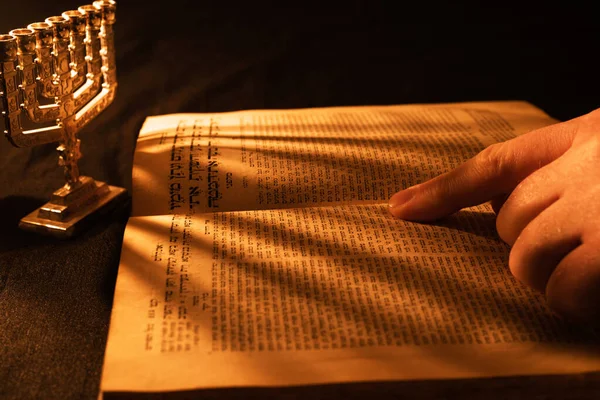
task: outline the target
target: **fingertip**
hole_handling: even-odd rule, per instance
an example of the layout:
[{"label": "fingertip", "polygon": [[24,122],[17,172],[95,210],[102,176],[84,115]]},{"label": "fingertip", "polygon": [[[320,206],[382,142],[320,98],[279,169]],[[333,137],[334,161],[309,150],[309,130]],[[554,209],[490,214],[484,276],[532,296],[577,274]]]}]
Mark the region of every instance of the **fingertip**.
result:
[{"label": "fingertip", "polygon": [[393,195],[389,201],[389,208],[390,212],[394,217],[410,221],[431,221],[436,220],[449,214],[445,208],[440,206],[439,201],[435,201],[439,198],[432,192],[432,186],[435,190],[435,181],[428,181],[428,182],[416,185],[407,189],[401,191]]},{"label": "fingertip", "polygon": [[439,214],[439,209],[432,200],[429,185],[425,183],[408,188],[393,195],[389,201],[389,208],[390,212],[394,217],[410,221],[431,221],[440,218],[446,214]]},{"label": "fingertip", "polygon": [[405,219],[410,219],[410,210],[409,203],[411,203],[415,196],[415,191],[413,187],[400,191],[391,197],[388,204],[390,213],[394,216],[398,218]]},{"label": "fingertip", "polygon": [[498,215],[501,209],[508,198],[509,195],[505,194],[501,194],[491,199],[490,204],[495,214]]},{"label": "fingertip", "polygon": [[549,307],[558,314],[572,321],[593,325],[600,327],[600,284],[600,253],[596,242],[581,245],[564,257],[553,272],[548,281],[545,292]]}]

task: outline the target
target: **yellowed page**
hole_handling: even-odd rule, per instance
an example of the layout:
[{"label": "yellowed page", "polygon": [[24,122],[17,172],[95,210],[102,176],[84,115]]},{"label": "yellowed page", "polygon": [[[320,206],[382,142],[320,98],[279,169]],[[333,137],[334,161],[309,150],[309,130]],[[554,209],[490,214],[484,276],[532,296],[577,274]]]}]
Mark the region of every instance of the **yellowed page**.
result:
[{"label": "yellowed page", "polygon": [[325,108],[321,109],[252,111],[212,114],[178,114],[148,118],[141,130],[136,149],[133,173],[133,216],[298,207],[317,205],[347,204],[356,201],[384,202],[400,188],[414,184],[448,170],[474,155],[488,145],[554,122],[540,110],[524,102],[497,102],[493,103],[459,103],[455,104]]},{"label": "yellowed page", "polygon": [[[132,216],[126,229],[103,374],[102,390],[150,392],[237,386],[293,385],[373,380],[453,378],[582,372],[600,370],[597,333],[564,323],[548,311],[542,298],[512,279],[506,267],[508,249],[494,234],[494,217],[487,205],[465,210],[437,225],[410,224],[390,217],[383,198],[353,198],[292,205],[254,205],[260,188],[247,185],[246,189],[224,191],[218,208],[232,208],[238,211],[209,212],[201,206],[182,207],[183,213]],[[353,135],[353,142],[345,145],[347,158],[357,155],[355,173],[376,177],[381,168],[395,178],[370,179],[377,185],[339,184],[351,193],[387,194],[397,182],[412,183],[450,167],[475,148],[460,147],[448,125],[430,122],[441,107],[454,115],[489,115],[477,124],[463,117],[460,132],[471,132],[481,146],[494,135],[517,134],[552,121],[540,111],[522,102],[447,106],[369,107],[347,109],[264,112],[296,114],[298,127],[311,114],[359,114],[369,128],[355,122],[328,128],[332,142]],[[409,122],[414,130],[436,127],[421,134],[435,136],[428,141],[408,140],[419,136],[397,127],[399,140],[411,154],[404,164],[401,151],[395,155],[399,171],[388,169],[383,154],[361,159],[357,156],[396,148],[391,138],[382,145],[373,138],[393,136],[374,115],[384,111],[392,113],[417,110],[421,118]],[[136,153],[137,179],[133,205],[164,202],[159,191],[169,187],[166,179],[150,197],[151,185],[140,182],[142,169],[154,177],[160,169],[161,150],[151,169]],[[179,115],[149,119],[141,137],[173,138],[173,128],[207,116]],[[221,119],[261,117],[261,111],[208,116]],[[222,171],[236,171],[258,181],[249,168],[235,169],[222,162]],[[321,124],[307,124],[307,135],[326,130]],[[138,152],[152,153],[152,145],[140,145]],[[162,158],[162,171],[171,166],[169,159]],[[436,139],[442,141],[448,149],[435,145]],[[339,165],[339,175],[350,172]],[[331,152],[321,158],[331,159]]]}]

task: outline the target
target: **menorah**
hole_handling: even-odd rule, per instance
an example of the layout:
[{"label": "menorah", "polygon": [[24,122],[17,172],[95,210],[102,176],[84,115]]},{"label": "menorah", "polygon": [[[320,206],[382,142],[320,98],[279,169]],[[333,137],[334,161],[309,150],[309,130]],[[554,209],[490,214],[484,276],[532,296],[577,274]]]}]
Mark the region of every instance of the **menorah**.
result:
[{"label": "menorah", "polygon": [[[7,138],[15,147],[30,147],[58,141],[59,165],[63,166],[66,184],[54,192],[49,202],[22,219],[19,227],[63,237],[70,236],[92,215],[109,208],[125,196],[125,189],[109,185],[79,174],[78,161],[81,157],[80,144],[77,133],[113,101],[117,85],[115,62],[113,25],[115,21],[116,3],[112,0],[102,0],[46,19],[0,36],[0,104]],[[32,129],[23,128],[28,123]]]}]

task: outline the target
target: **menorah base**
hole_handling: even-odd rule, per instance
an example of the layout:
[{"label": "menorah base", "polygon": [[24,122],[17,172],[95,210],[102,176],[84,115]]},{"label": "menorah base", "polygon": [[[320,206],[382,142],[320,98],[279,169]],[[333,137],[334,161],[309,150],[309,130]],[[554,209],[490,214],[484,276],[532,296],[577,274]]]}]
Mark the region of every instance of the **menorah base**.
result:
[{"label": "menorah base", "polygon": [[81,184],[74,189],[63,187],[54,192],[51,201],[21,219],[19,227],[23,229],[62,238],[67,238],[72,236],[83,227],[92,218],[109,211],[124,200],[126,196],[126,189],[109,185],[103,182],[97,181],[89,177],[80,177]]}]

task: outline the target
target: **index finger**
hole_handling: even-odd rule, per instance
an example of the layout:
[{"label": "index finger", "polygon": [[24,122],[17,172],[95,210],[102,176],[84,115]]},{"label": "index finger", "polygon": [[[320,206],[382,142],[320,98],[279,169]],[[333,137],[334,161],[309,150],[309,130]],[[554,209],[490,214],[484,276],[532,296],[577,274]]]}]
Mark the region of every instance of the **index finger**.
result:
[{"label": "index finger", "polygon": [[508,141],[491,145],[455,169],[423,183],[401,191],[392,196],[389,203],[391,214],[402,219],[426,221],[434,220],[453,213],[463,208],[481,204],[500,195],[510,193],[516,185],[533,172],[559,157],[570,147],[582,117],[538,129]]}]

